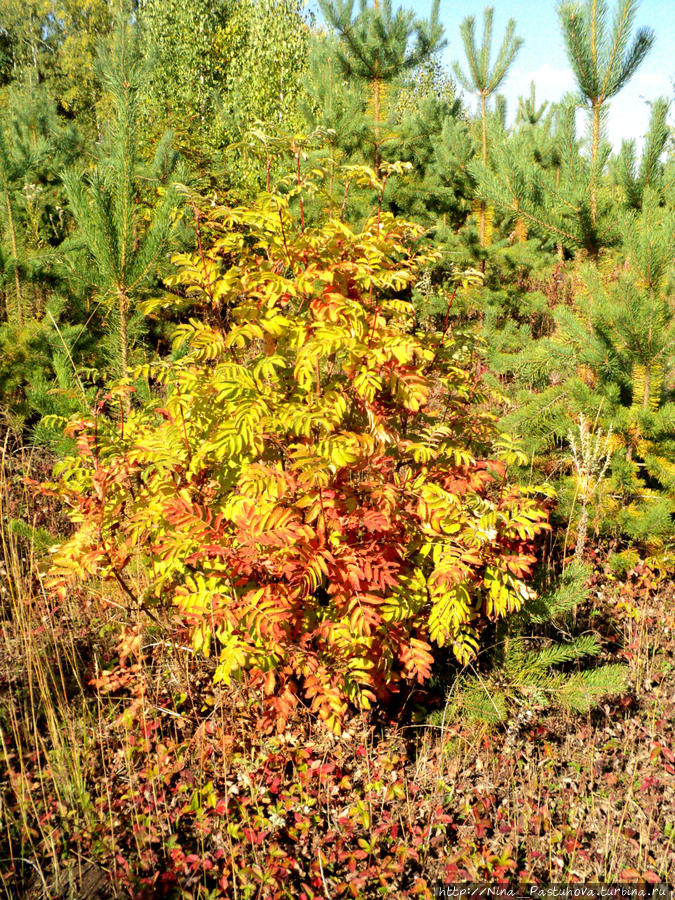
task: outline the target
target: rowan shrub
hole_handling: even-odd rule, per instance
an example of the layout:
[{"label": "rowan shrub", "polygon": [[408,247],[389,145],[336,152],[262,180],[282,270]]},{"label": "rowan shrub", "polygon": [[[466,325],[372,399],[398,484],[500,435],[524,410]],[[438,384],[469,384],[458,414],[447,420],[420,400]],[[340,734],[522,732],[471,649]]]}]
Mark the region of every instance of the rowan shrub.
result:
[{"label": "rowan shrub", "polygon": [[173,605],[191,634],[194,650],[217,656],[216,680],[228,683],[246,672],[264,696],[270,724],[283,725],[300,698],[335,730],[350,704],[365,709],[407,683],[430,677],[434,647],[449,646],[461,664],[475,656],[483,626],[518,609],[529,595],[536,537],[546,526],[546,512],[534,489],[510,484],[506,469],[517,453],[509,443],[500,445],[483,386],[481,351],[471,336],[419,327],[409,296],[429,258],[419,251],[420,229],[386,214],[374,216],[358,231],[336,218],[310,230],[282,197],[266,194],[249,207],[198,210],[198,252],[176,257],[172,302],[194,314],[174,332],[174,358],[140,368],[132,376],[154,386],[150,402],[129,404],[124,384],[97,404],[92,415],[69,423],[80,452],[58,466],[56,487],[70,504],[79,529],[52,558],[52,588],[65,592],[71,579],[112,578],[138,603]]}]

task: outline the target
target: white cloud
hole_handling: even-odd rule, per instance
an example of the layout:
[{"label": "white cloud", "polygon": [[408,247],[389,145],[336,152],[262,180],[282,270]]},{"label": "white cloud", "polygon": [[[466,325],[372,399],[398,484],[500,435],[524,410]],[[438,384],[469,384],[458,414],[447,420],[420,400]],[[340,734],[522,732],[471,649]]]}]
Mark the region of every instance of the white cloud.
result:
[{"label": "white cloud", "polygon": [[517,98],[522,95],[528,95],[530,90],[530,84],[533,80],[535,84],[537,102],[540,103],[545,101],[552,102],[559,100],[564,94],[575,89],[575,82],[573,73],[571,69],[558,67],[546,63],[533,70],[523,71],[515,70],[511,73],[505,86],[505,95],[517,107]]},{"label": "white cloud", "polygon": [[644,71],[637,73],[621,92],[611,102],[607,123],[607,136],[617,150],[624,139],[635,139],[640,148],[648,127],[651,110],[649,102],[660,96],[671,97],[671,86],[667,77],[657,72]]}]

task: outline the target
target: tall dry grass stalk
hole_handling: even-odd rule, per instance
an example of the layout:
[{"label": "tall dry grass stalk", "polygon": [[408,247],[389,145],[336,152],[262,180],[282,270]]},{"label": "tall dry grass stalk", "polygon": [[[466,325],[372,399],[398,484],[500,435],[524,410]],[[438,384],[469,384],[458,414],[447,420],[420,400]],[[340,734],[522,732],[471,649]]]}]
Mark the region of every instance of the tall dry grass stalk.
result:
[{"label": "tall dry grass stalk", "polygon": [[67,818],[74,832],[86,834],[91,829],[94,806],[88,787],[90,773],[87,768],[93,727],[91,708],[86,706],[82,655],[78,645],[76,600],[71,596],[58,611],[44,590],[35,543],[18,535],[12,526],[17,514],[29,514],[34,500],[28,494],[24,479],[32,473],[34,459],[22,448],[13,453],[8,436],[4,439],[0,461],[0,855],[0,873],[11,873],[15,883],[38,884],[45,896],[64,895],[63,877],[72,880],[72,871],[87,865],[85,857],[63,859],[61,838],[46,811],[54,806],[59,819]]}]

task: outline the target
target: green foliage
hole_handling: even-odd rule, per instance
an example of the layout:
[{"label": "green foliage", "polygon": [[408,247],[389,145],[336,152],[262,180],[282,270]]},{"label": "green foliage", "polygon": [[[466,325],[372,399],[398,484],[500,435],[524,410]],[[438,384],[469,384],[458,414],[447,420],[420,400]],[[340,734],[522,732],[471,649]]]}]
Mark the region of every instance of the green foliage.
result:
[{"label": "green foliage", "polygon": [[595,162],[586,159],[581,152],[581,143],[576,133],[575,106],[572,98],[567,98],[555,111],[555,115],[536,129],[528,129],[511,136],[505,136],[493,146],[493,158],[489,166],[474,163],[470,170],[477,184],[478,195],[497,207],[505,217],[506,224],[522,221],[533,235],[544,241],[553,241],[562,251],[571,255],[581,250],[593,258],[605,247],[616,243],[616,222],[609,195],[594,196],[594,186],[609,157],[609,147],[602,148]]},{"label": "green foliage", "polygon": [[29,78],[24,85],[14,87],[9,93],[7,108],[0,121],[0,222],[3,240],[0,246],[0,286],[3,292],[6,318],[21,325],[34,311],[37,315],[44,311],[45,297],[56,280],[53,247],[65,235],[58,180],[58,173],[61,166],[71,161],[78,149],[78,139],[74,129],[58,124],[53,101],[42,87]]},{"label": "green foliage", "polygon": [[253,129],[280,134],[296,134],[300,129],[302,96],[307,83],[310,33],[300,0],[200,0],[194,3],[144,1],[140,11],[140,23],[149,58],[148,82],[143,93],[148,101],[143,118],[146,131],[157,134],[157,126],[173,130],[175,143],[190,165],[194,179],[203,190],[227,188],[238,196],[251,196],[263,187],[266,172],[257,155],[248,153],[248,140]]},{"label": "green foliage", "polygon": [[[641,63],[653,42],[652,32],[642,28],[629,47],[630,33],[637,6],[636,0],[621,0],[611,34],[607,30],[607,3],[588,2],[585,6],[564,3],[559,10],[568,53],[581,93],[592,113],[591,160],[584,157],[576,132],[575,113],[578,98],[565,98],[551,116],[542,119],[543,109],[537,113],[533,92],[528,105],[522,102],[519,115],[520,129],[497,142],[489,166],[487,156],[487,129],[484,105],[487,68],[483,80],[477,80],[486,51],[477,51],[472,29],[465,34],[473,79],[473,90],[481,96],[483,117],[483,145],[482,166],[474,164],[472,174],[478,185],[477,193],[484,203],[495,204],[506,217],[507,225],[515,223],[517,236],[522,241],[529,231],[544,239],[552,238],[563,252],[573,253],[580,249],[596,257],[602,248],[613,244],[616,238],[611,194],[600,183],[611,149],[601,142],[601,126],[606,102],[619,91]],[[628,205],[638,209],[645,186],[659,178],[659,158],[665,146],[667,106],[657,102],[639,174],[636,169],[635,147],[624,146],[618,166]],[[486,21],[486,36],[492,23]]]},{"label": "green foliage", "polygon": [[607,101],[619,92],[633,75],[648,53],[655,39],[654,31],[647,28],[639,28],[631,44],[630,36],[638,6],[638,0],[617,0],[617,7],[612,28],[608,30],[608,5],[606,0],[585,0],[583,5],[566,1],[558,8],[568,57],[574,73],[582,100],[587,104],[591,115],[591,158],[594,168],[590,189],[590,203],[591,221],[595,224],[597,217],[598,193],[598,176],[603,167],[600,157],[601,129]]},{"label": "green foliage", "polygon": [[418,97],[405,88],[400,92],[396,107],[399,120],[394,132],[391,152],[395,152],[399,158],[411,164],[410,176],[404,180],[395,180],[391,192],[389,203],[391,209],[422,223],[438,227],[443,220],[463,221],[462,200],[468,193],[462,181],[462,172],[445,158],[451,143],[447,136],[454,128],[463,126],[461,100],[455,96],[455,84],[440,71],[434,80],[435,73],[431,71],[426,74],[432,80],[422,96]]},{"label": "green foliage", "polygon": [[310,43],[309,66],[309,80],[304,95],[300,101],[300,110],[307,129],[312,133],[322,135],[321,148],[312,158],[318,164],[326,164],[328,178],[326,186],[328,208],[334,211],[343,201],[344,186],[338,179],[340,165],[351,159],[358,159],[360,148],[367,144],[368,128],[365,111],[367,102],[362,84],[348,81],[344,76],[337,58],[335,41],[325,38],[315,38]]},{"label": "green foliage", "polygon": [[223,37],[223,50],[227,63],[226,93],[222,98],[221,116],[236,123],[237,129],[231,137],[241,137],[257,122],[276,125],[285,133],[294,133],[299,123],[298,103],[301,93],[303,80],[306,76],[309,47],[309,29],[302,12],[303,4],[298,0],[245,0],[236,4]]},{"label": "green foliage", "polygon": [[6,0],[2,7],[2,38],[0,42],[0,84],[16,84],[27,80],[44,88],[54,100],[60,113],[70,119],[76,118],[79,131],[90,136],[96,131],[97,105],[100,98],[94,67],[99,42],[108,34],[114,8],[120,6],[101,0]]},{"label": "green foliage", "polygon": [[[74,572],[107,575],[142,606],[173,600],[198,649],[218,649],[221,679],[247,671],[267,695],[269,719],[287,717],[297,691],[334,725],[350,702],[364,707],[412,680],[426,679],[433,644],[451,647],[466,662],[488,623],[521,606],[540,522],[532,497],[509,486],[513,476],[556,483],[550,563],[611,549],[610,566],[620,573],[638,551],[668,559],[675,508],[673,324],[673,161],[666,99],[655,101],[643,153],[627,142],[615,159],[601,134],[606,108],[644,59],[654,35],[635,27],[636,0],[618,0],[613,24],[605,0],[560,6],[564,40],[592,126],[588,147],[575,128],[579,96],[539,105],[534,83],[510,126],[499,88],[521,45],[512,19],[495,47],[493,8],[485,9],[482,36],[472,15],[459,29],[467,60],[456,76],[479,100],[480,116],[468,115],[436,53],[445,44],[436,1],[425,19],[388,1],[325,0],[321,5],[329,31],[318,30],[299,0],[102,1],[98,0],[5,0],[0,20],[0,384],[2,421],[15,435],[65,454],[80,440],[71,501],[87,508],[70,557]],[[565,688],[577,656],[593,657],[592,640],[537,645],[514,625],[505,660],[494,660],[510,685],[522,676],[539,700]],[[596,670],[572,676],[568,705],[582,705],[581,688],[596,696],[604,678]],[[528,623],[549,638],[554,609],[549,597]],[[169,275],[170,253],[192,247],[178,259],[180,273]],[[488,701],[492,710],[509,708],[508,691]],[[464,552],[456,572],[448,562],[451,546]],[[233,584],[224,577],[234,558],[241,571]],[[527,467],[516,445],[520,433],[531,456]],[[74,413],[81,423],[64,436],[63,423]]]},{"label": "green foliage", "polygon": [[[512,618],[499,665],[483,676],[475,674],[463,676],[453,687],[444,716],[463,715],[492,724],[507,722],[517,712],[522,717],[523,711],[552,707],[575,712],[586,712],[605,698],[621,694],[627,687],[627,667],[619,664],[607,664],[584,668],[581,660],[593,660],[601,654],[601,647],[595,635],[584,633],[570,640],[568,629],[577,606],[588,597],[587,583],[590,573],[588,567],[577,564],[568,566],[551,589],[543,592],[527,603],[517,615]],[[556,625],[566,635],[565,639],[537,641],[526,635],[528,628],[536,624]]]},{"label": "green foliage", "polygon": [[586,0],[586,3],[563,3],[559,12],[567,53],[582,96],[592,109],[599,107],[620,91],[635,72],[649,51],[655,39],[654,31],[647,28],[639,28],[631,44],[630,37],[638,7],[638,0],[618,0],[612,27],[608,29],[609,10],[606,0]]},{"label": "green foliage", "polygon": [[639,552],[631,548],[617,553],[612,553],[608,558],[608,563],[612,572],[618,577],[622,578],[640,562]]},{"label": "green foliage", "polygon": [[[572,306],[561,305],[553,311],[554,333],[533,342],[526,333],[498,358],[501,369],[516,374],[518,386],[514,394],[515,406],[504,424],[528,435],[528,449],[535,454],[551,454],[564,471],[572,460],[568,453],[570,432],[575,432],[581,416],[593,422],[606,434],[611,433],[609,474],[594,500],[591,518],[596,531],[627,535],[657,547],[672,535],[674,445],[672,439],[673,309],[669,294],[672,275],[673,214],[658,206],[657,198],[648,196],[641,214],[629,214],[622,223],[623,249],[619,267],[604,274],[592,265],[585,265],[576,284],[576,303]],[[579,488],[572,473],[569,481],[560,485],[562,508],[572,515]]]},{"label": "green foliage", "polygon": [[536,100],[536,84],[532,80],[530,88],[530,93],[529,97],[520,97],[517,118],[517,122],[525,125],[534,126],[540,123],[546,109],[550,105],[546,100],[541,106],[537,107]]},{"label": "green foliage", "polygon": [[[89,267],[86,274],[87,284],[93,288],[97,301],[109,307],[114,323],[111,330],[115,339],[115,349],[110,355],[110,369],[120,374],[126,373],[130,345],[129,320],[140,297],[150,287],[174,233],[179,199],[173,184],[169,183],[175,161],[167,141],[160,142],[151,170],[141,171],[137,133],[139,96],[144,76],[144,66],[134,35],[129,35],[129,25],[120,18],[114,52],[102,54],[100,71],[104,88],[110,95],[114,110],[99,165],[83,174],[73,171],[66,173],[63,180],[70,208],[77,222],[78,232],[71,245],[82,247]],[[141,184],[147,189],[148,183],[156,190],[156,199],[150,203],[142,203]]]},{"label": "green foliage", "polygon": [[232,4],[219,0],[196,0],[186,3],[175,0],[143,0],[139,5],[140,22],[153,64],[148,74],[149,80],[148,92],[153,108],[161,111],[163,122],[167,120],[171,128],[198,129],[199,135],[204,133],[204,124],[213,125],[213,95],[221,85],[224,75],[222,59],[218,51],[222,34],[232,14]]},{"label": "green foliage", "polygon": [[[43,320],[32,319],[20,328],[12,324],[0,324],[0,394],[3,400],[3,414],[14,433],[29,436],[35,443],[65,452],[72,451],[72,441],[64,438],[62,424],[73,414],[87,412],[93,393],[84,387],[80,375],[75,367],[69,348],[81,336],[81,326],[63,324],[60,329],[53,316],[58,314],[58,308],[51,303]],[[81,351],[91,350],[92,339],[89,338],[81,343]]]},{"label": "green foliage", "polygon": [[391,86],[408,73],[418,69],[444,46],[443,30],[438,20],[439,0],[434,0],[428,20],[418,19],[413,12],[399,8],[394,12],[390,0],[370,6],[363,0],[358,13],[354,16],[354,0],[320,0],[321,9],[327,21],[341,39],[336,48],[336,57],[344,75],[364,84],[371,97],[370,115],[372,123],[369,142],[373,146],[367,157],[377,175],[381,175],[380,166],[387,129],[383,127],[393,106],[391,102]]},{"label": "green foliage", "polygon": [[638,164],[636,156],[635,141],[624,141],[618,158],[616,162],[617,178],[624,191],[626,205],[631,209],[640,211],[647,191],[657,192],[662,203],[665,198],[666,181],[665,176],[665,166],[662,159],[669,135],[667,120],[670,104],[665,98],[658,98],[653,104],[643,152]]},{"label": "green foliage", "polygon": [[479,47],[476,42],[475,27],[475,17],[469,16],[463,21],[460,30],[468,66],[468,75],[463,71],[459,65],[455,65],[455,73],[461,85],[468,91],[477,94],[481,97],[487,97],[493,94],[503,81],[523,42],[515,33],[516,23],[514,19],[509,19],[503,40],[493,62],[491,58],[494,8],[489,7],[484,10],[483,40]]},{"label": "green foliage", "polygon": [[[522,40],[515,35],[515,19],[510,19],[501,45],[493,63],[491,60],[492,32],[494,9],[490,7],[484,9],[484,25],[482,45],[478,47],[476,42],[474,17],[470,16],[465,19],[460,28],[468,66],[469,74],[465,74],[459,65],[455,65],[455,72],[459,81],[468,91],[476,94],[480,99],[482,162],[483,166],[487,166],[488,156],[488,126],[487,101],[497,89],[504,79],[522,44]],[[491,235],[491,215],[484,202],[478,207],[480,240],[481,247],[489,246]]]},{"label": "green foliage", "polygon": [[[337,56],[339,45],[333,37],[315,39],[310,60],[311,82],[301,110],[320,146],[309,156],[313,163],[324,166],[327,176],[328,209],[338,209],[351,221],[361,221],[373,211],[366,195],[352,193],[339,175],[339,164],[372,164],[377,155],[380,173],[388,178],[381,205],[392,212],[436,227],[451,214],[453,219],[462,222],[465,216],[458,212],[463,197],[457,195],[456,169],[440,158],[446,148],[442,130],[461,115],[462,103],[457,96],[454,83],[434,55],[412,70],[402,69],[397,78],[376,85],[363,79],[348,79]],[[376,88],[379,96],[378,132],[375,136],[373,99]],[[403,176],[395,173],[392,167],[398,160],[406,163]]]},{"label": "green foliage", "polygon": [[392,82],[404,72],[416,68],[444,46],[442,27],[438,22],[439,0],[434,0],[428,20],[417,19],[412,12],[399,8],[394,13],[390,0],[370,6],[363,2],[357,16],[353,14],[354,0],[321,0],[321,9],[328,22],[340,36],[343,43],[338,52],[338,58],[345,75],[372,83],[378,81],[384,83]]},{"label": "green foliage", "polygon": [[55,542],[55,536],[46,529],[41,527],[35,528],[23,520],[19,519],[11,519],[8,524],[9,533],[25,541],[31,550],[38,556],[44,555]]},{"label": "green foliage", "polygon": [[100,44],[110,33],[114,20],[115,11],[121,9],[129,13],[132,4],[122,0],[117,0],[113,3],[106,0],[49,0],[42,5],[46,8],[48,33],[53,29],[52,41],[55,47],[55,59],[49,62],[53,69],[47,82],[56,99],[59,106],[68,116],[76,116],[86,130],[91,132],[97,128],[101,113],[98,107],[101,96],[96,70],[96,62]]}]

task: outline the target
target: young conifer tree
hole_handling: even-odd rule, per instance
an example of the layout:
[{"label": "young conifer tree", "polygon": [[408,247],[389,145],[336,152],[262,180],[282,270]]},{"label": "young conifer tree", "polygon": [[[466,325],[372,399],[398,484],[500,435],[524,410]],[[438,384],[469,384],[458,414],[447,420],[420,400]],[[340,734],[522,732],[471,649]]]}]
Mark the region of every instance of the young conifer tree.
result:
[{"label": "young conifer tree", "polygon": [[599,164],[602,116],[608,101],[620,91],[631,78],[649,51],[655,39],[654,31],[647,28],[639,28],[631,44],[630,36],[638,6],[638,0],[618,0],[612,27],[608,28],[609,9],[606,0],[587,0],[584,4],[564,2],[559,10],[563,35],[568,56],[581,94],[591,114],[592,141],[591,154],[594,172],[591,188],[591,214],[594,223],[597,218],[597,207]]},{"label": "young conifer tree", "polygon": [[418,67],[444,46],[443,29],[438,20],[439,0],[434,0],[429,18],[425,20],[417,18],[413,12],[399,8],[394,12],[390,0],[375,0],[372,6],[361,0],[359,13],[354,14],[354,0],[320,0],[320,7],[327,22],[337,33],[341,39],[337,54],[344,75],[365,82],[372,96],[373,148],[373,164],[377,174],[380,168],[383,138],[381,128],[388,87],[407,72]]},{"label": "young conifer tree", "polygon": [[597,258],[601,249],[617,242],[616,219],[608,199],[596,200],[595,213],[592,204],[594,176],[598,166],[604,167],[609,157],[609,145],[602,145],[596,166],[582,153],[575,120],[576,105],[573,98],[566,97],[537,131],[530,134],[531,140],[521,131],[513,137],[496,141],[492,149],[491,166],[473,163],[471,171],[476,180],[478,197],[498,207],[506,218],[521,222],[543,239],[554,239],[561,253],[566,252],[571,255],[581,248],[589,257]]},{"label": "young conifer tree", "polygon": [[138,132],[139,96],[145,74],[144,65],[138,46],[138,37],[125,17],[120,15],[117,25],[113,51],[100,54],[100,78],[112,101],[112,113],[99,164],[94,170],[81,174],[70,170],[63,179],[70,208],[78,227],[76,238],[90,260],[98,300],[109,307],[113,318],[116,347],[113,351],[114,369],[118,375],[126,374],[130,349],[129,321],[139,299],[150,284],[172,235],[178,197],[170,182],[161,198],[153,204],[143,204],[141,190],[148,184],[156,188],[170,181],[175,159],[168,140],[160,141],[150,171],[144,171],[140,156]]},{"label": "young conifer tree", "polygon": [[638,163],[635,141],[624,141],[617,162],[618,181],[624,191],[626,205],[631,209],[639,211],[642,207],[647,189],[655,190],[662,201],[666,187],[665,168],[662,158],[670,133],[667,121],[670,104],[668,100],[662,97],[656,99],[652,106],[649,128],[645,138],[644,150]]},{"label": "young conifer tree", "polygon": [[6,320],[15,319],[20,328],[23,324],[24,312],[24,299],[23,272],[25,260],[18,200],[23,187],[23,171],[17,160],[13,158],[3,132],[0,127],[0,190],[1,204],[0,211],[4,234],[0,267],[2,271],[2,287],[5,294]]},{"label": "young conifer tree", "polygon": [[[586,262],[580,269],[573,306],[560,303],[553,312],[552,334],[535,340],[526,340],[498,359],[498,369],[516,385],[513,411],[502,420],[503,427],[527,436],[527,450],[540,458],[557,458],[558,471],[571,466],[571,433],[578,436],[579,422],[594,423],[594,433],[608,435],[609,466],[592,499],[591,525],[600,532],[644,542],[652,553],[672,537],[675,500],[675,397],[673,389],[675,332],[675,312],[671,298],[673,252],[675,248],[675,214],[659,203],[657,194],[648,189],[641,212],[619,213],[622,244],[618,253],[608,257],[609,268]],[[564,477],[558,487],[561,507],[571,514],[580,512],[579,491],[574,478]]]},{"label": "young conifer tree", "polygon": [[[475,30],[475,17],[469,16],[463,22],[460,29],[468,65],[468,75],[464,72],[458,64],[455,65],[455,73],[461,85],[468,91],[477,95],[480,101],[482,162],[486,167],[488,155],[488,125],[487,106],[488,100],[497,90],[504,79],[523,42],[515,33],[516,24],[514,19],[509,20],[503,40],[493,63],[491,63],[492,35],[494,9],[489,7],[484,10],[484,28],[482,45],[477,45]],[[486,206],[482,202],[479,209],[479,222],[481,246],[485,247],[487,242],[486,227]]]},{"label": "young conifer tree", "polygon": [[453,142],[453,125],[465,126],[462,100],[457,95],[456,86],[448,74],[439,66],[426,66],[412,75],[397,99],[397,141],[392,151],[396,158],[412,164],[411,176],[397,184],[391,203],[392,210],[416,221],[423,221],[437,228],[442,222],[446,225],[448,217],[459,223],[465,218],[460,211],[463,199],[470,193],[463,190],[461,164],[458,158],[439,164],[439,157],[459,149]]},{"label": "young conifer tree", "polygon": [[329,204],[332,209],[342,201],[343,190],[337,190],[339,165],[356,156],[359,149],[366,142],[368,129],[364,116],[365,104],[363,85],[356,81],[346,79],[337,56],[336,39],[329,37],[315,36],[310,45],[309,60],[309,84],[299,106],[303,118],[309,133],[323,133],[322,154],[327,157],[328,177],[326,188]]},{"label": "young conifer tree", "polygon": [[[552,707],[573,712],[587,712],[606,698],[619,695],[625,691],[628,671],[627,666],[618,664],[597,664],[603,648],[594,634],[580,634],[575,626],[577,609],[590,595],[589,581],[591,568],[575,561],[521,609],[501,630],[504,635],[494,659],[499,665],[482,675],[464,674],[454,685],[443,717],[453,713],[475,720],[493,724],[530,718],[533,711]],[[548,635],[533,640],[533,632],[545,625]]]},{"label": "young conifer tree", "polygon": [[534,126],[538,124],[542,118],[548,106],[548,101],[545,101],[541,106],[537,106],[536,99],[536,86],[534,81],[531,81],[530,90],[530,95],[527,97],[520,97],[517,118],[517,124],[524,126]]},{"label": "young conifer tree", "polygon": [[28,73],[24,81],[9,89],[7,108],[0,119],[0,290],[4,293],[6,319],[21,327],[32,314],[40,315],[46,288],[52,278],[53,246],[63,238],[59,170],[69,163],[79,148],[77,133],[72,125],[63,126],[58,120],[54,100],[43,85],[38,85],[32,73]]}]

